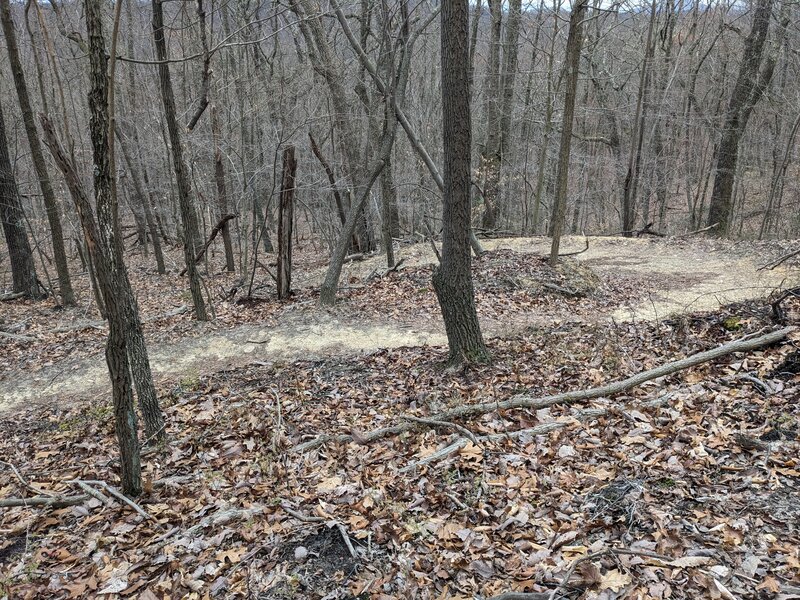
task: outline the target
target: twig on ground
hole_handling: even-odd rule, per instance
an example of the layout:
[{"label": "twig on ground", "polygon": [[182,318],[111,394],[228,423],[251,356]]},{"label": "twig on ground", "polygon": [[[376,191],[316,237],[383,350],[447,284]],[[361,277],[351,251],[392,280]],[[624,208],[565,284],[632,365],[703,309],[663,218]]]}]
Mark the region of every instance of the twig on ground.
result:
[{"label": "twig on ground", "polygon": [[585,242],[585,246],[582,250],[564,253],[558,255],[559,258],[579,255],[589,250],[589,238],[584,233]]},{"label": "twig on ground", "polygon": [[103,504],[107,506],[111,505],[113,501],[107,496],[103,494],[86,483],[82,481],[77,480],[73,482],[76,485],[88,495],[93,497],[99,501]]},{"label": "twig on ground", "polygon": [[404,420],[426,425],[436,428],[442,427],[454,429],[471,441],[476,445],[480,445],[478,438],[471,431],[464,427],[455,423],[451,422],[405,415],[401,418]]},{"label": "twig on ground", "polygon": [[357,560],[358,558],[347,531],[344,525],[340,523],[336,523],[336,526],[341,535],[344,542],[352,558]]},{"label": "twig on ground", "polygon": [[666,556],[646,551],[639,551],[624,549],[608,549],[583,556],[573,561],[565,575],[561,579],[557,586],[549,592],[518,593],[514,592],[501,594],[486,599],[489,600],[555,600],[558,598],[565,598],[565,596],[559,596],[560,590],[564,589],[578,566],[583,563],[593,561],[608,556],[616,557],[620,555],[638,556],[648,558],[652,558],[669,563],[675,559]]},{"label": "twig on ground", "polygon": [[4,465],[11,469],[14,474],[26,489],[41,496],[56,497],[57,495],[32,485],[23,477],[16,467],[16,466],[11,463],[0,460],[0,465]]},{"label": "twig on ground", "polygon": [[111,495],[124,504],[126,504],[134,510],[145,519],[157,522],[156,519],[135,502],[128,498],[118,490],[106,482],[99,480],[74,480],[69,483],[77,485],[80,483],[101,487]]},{"label": "twig on ground", "polygon": [[18,334],[8,332],[0,330],[0,337],[4,337],[12,340],[20,342],[29,343],[36,341],[35,337]]},{"label": "twig on ground", "polygon": [[683,238],[691,236],[708,231],[717,227],[718,227],[719,223],[716,223],[690,232],[675,236],[677,238]]},{"label": "twig on ground", "polygon": [[324,518],[320,517],[305,515],[295,510],[290,507],[285,503],[281,503],[281,507],[286,513],[295,518],[303,522],[311,523],[322,522],[326,520]]}]

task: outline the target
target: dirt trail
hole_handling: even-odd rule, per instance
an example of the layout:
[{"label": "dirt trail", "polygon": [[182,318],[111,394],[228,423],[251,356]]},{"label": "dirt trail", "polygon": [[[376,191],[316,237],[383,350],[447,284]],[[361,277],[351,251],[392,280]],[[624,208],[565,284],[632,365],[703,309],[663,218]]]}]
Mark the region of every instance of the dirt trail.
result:
[{"label": "dirt trail", "polygon": [[[678,244],[619,238],[592,238],[589,250],[576,257],[600,273],[616,273],[635,278],[647,293],[648,299],[633,306],[620,307],[609,316],[619,320],[663,318],[671,314],[713,309],[725,303],[763,296],[775,287],[797,283],[797,270],[756,271],[764,257],[731,252],[728,246],[715,251],[711,242]],[[195,375],[255,361],[287,361],[336,355],[348,355],[395,347],[446,344],[441,325],[422,330],[399,323],[361,323],[310,308],[288,315],[277,327],[243,325],[227,330],[150,346],[149,351],[155,377]],[[64,399],[77,395],[85,397],[101,396],[110,392],[104,357],[100,354],[88,358],[61,362],[34,374],[22,372],[11,375],[0,390],[0,413],[47,399]],[[516,238],[486,241],[486,249],[508,248],[520,252],[547,254],[548,240]],[[427,264],[435,260],[428,245],[418,244],[399,250],[407,266]],[[381,256],[365,261],[348,265],[341,278],[362,277],[383,266]],[[501,330],[496,324],[487,328],[487,337],[513,334],[515,329],[534,323],[546,323],[542,315],[531,315]],[[314,272],[298,278],[297,285],[316,285],[322,272]],[[564,251],[582,248],[582,239],[567,239]]]}]

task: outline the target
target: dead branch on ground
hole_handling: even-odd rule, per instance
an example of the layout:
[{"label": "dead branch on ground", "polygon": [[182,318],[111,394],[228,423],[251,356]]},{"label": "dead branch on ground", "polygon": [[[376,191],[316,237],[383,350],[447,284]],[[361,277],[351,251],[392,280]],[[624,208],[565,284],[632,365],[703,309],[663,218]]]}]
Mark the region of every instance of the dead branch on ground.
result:
[{"label": "dead branch on ground", "polygon": [[[648,381],[665,376],[738,352],[748,352],[781,341],[798,328],[788,327],[755,337],[746,337],[703,352],[638,373],[630,377],[600,387],[562,393],[534,399],[525,395],[518,395],[501,402],[492,402],[463,406],[443,411],[426,418],[431,420],[444,421],[477,416],[503,410],[520,408],[533,409],[541,409],[557,404],[570,404],[613,395],[630,390]],[[420,423],[406,421],[394,426],[374,430],[360,435],[360,443],[366,443],[405,432],[419,427]],[[353,435],[347,434],[323,435],[290,448],[290,452],[304,452],[330,442],[343,443],[354,441]]]},{"label": "dead branch on ground", "polygon": [[773,270],[788,260],[796,256],[800,255],[800,249],[797,249],[774,260],[758,268],[757,271],[766,270]]},{"label": "dead branch on ground", "polygon": [[771,302],[772,316],[774,321],[779,324],[785,324],[787,320],[786,312],[781,305],[783,301],[791,297],[800,297],[800,287],[796,287],[784,291],[775,299]]},{"label": "dead branch on ground", "polygon": [[715,223],[705,227],[689,232],[679,235],[674,237],[678,239],[688,237],[711,230],[718,227],[719,223]]},{"label": "dead branch on ground", "polygon": [[564,253],[558,255],[559,258],[564,257],[575,256],[583,253],[589,250],[589,238],[584,233],[585,243],[585,247],[581,250],[572,252]]}]

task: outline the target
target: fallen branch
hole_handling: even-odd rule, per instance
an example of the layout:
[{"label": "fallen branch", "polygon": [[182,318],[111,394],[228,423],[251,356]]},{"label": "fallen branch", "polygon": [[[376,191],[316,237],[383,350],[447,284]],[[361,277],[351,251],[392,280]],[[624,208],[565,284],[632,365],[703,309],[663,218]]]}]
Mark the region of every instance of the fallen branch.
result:
[{"label": "fallen branch", "polygon": [[[564,428],[575,422],[571,419],[567,421],[557,421],[543,424],[530,428],[509,432],[485,435],[476,439],[471,439],[464,437],[458,439],[449,445],[401,469],[401,474],[410,471],[418,467],[427,465],[442,459],[466,447],[469,442],[476,444],[509,440],[527,435],[532,436],[544,435]],[[579,413],[574,418],[581,421],[597,418],[609,414],[608,409],[588,409]]]},{"label": "fallen branch", "polygon": [[568,297],[581,297],[586,295],[579,291],[566,288],[549,282],[545,282],[541,284],[543,288],[551,290]]},{"label": "fallen branch", "polygon": [[183,537],[191,537],[207,527],[225,525],[237,519],[248,519],[263,512],[263,507],[256,507],[248,509],[223,509],[211,515],[205,517],[197,524],[184,531],[177,528],[171,530],[155,539],[154,542],[157,548],[164,546],[169,540],[179,534]]},{"label": "fallen branch", "polygon": [[[219,233],[227,223],[229,221],[237,217],[235,214],[225,214],[212,230],[207,241],[195,257],[194,262],[196,264],[200,262],[208,248]],[[185,267],[179,274],[179,276],[184,276],[189,268]]]},{"label": "fallen branch", "polygon": [[14,341],[22,342],[27,343],[33,342],[37,339],[35,337],[18,334],[8,332],[0,330],[0,337],[8,338]]},{"label": "fallen branch", "polygon": [[581,254],[589,250],[589,238],[584,233],[585,241],[585,247],[581,250],[572,252],[564,253],[558,255],[559,258],[573,256]]},{"label": "fallen branch", "polygon": [[758,268],[757,271],[766,270],[773,270],[786,261],[800,254],[800,248],[794,251],[784,255]]},{"label": "fallen branch", "polygon": [[776,299],[771,302],[771,306],[773,319],[777,324],[785,324],[787,320],[786,312],[781,305],[783,301],[791,297],[800,297],[800,287],[797,287],[783,291]]},{"label": "fallen branch", "polygon": [[666,235],[652,229],[654,222],[648,223],[641,229],[636,232],[636,237],[641,237],[644,235],[651,235],[657,237],[666,237]]},{"label": "fallen branch", "polygon": [[[621,393],[636,387],[648,381],[669,375],[713,360],[737,352],[748,352],[781,341],[798,328],[788,327],[756,337],[740,339],[718,347],[639,373],[625,379],[596,388],[567,392],[535,399],[525,395],[519,395],[502,402],[492,402],[458,407],[428,416],[430,420],[445,421],[491,413],[496,411],[520,408],[533,409],[541,409],[557,404],[570,404]],[[414,422],[405,422],[394,426],[377,429],[359,436],[359,443],[366,443],[415,429],[420,425]],[[353,436],[348,434],[324,435],[292,447],[291,452],[305,452],[329,442],[346,443],[353,441]]]},{"label": "fallen branch", "polygon": [[0,295],[0,301],[9,301],[24,297],[22,296],[25,296],[25,292],[17,292],[15,293],[9,293]]},{"label": "fallen branch", "polygon": [[156,519],[135,502],[131,500],[111,485],[101,480],[74,480],[69,482],[83,488],[82,484],[101,487],[112,496],[122,503],[127,505],[144,518],[156,522]]},{"label": "fallen branch", "polygon": [[479,441],[475,434],[470,431],[466,428],[453,422],[436,420],[427,418],[423,418],[407,415],[401,417],[407,421],[427,425],[436,428],[441,427],[454,429],[458,431],[474,444],[479,445]]},{"label": "fallen branch", "polygon": [[79,505],[88,500],[89,496],[84,495],[78,496],[62,496],[46,497],[40,496],[28,498],[14,498],[0,499],[0,508],[21,507],[40,507],[61,508]]},{"label": "fallen branch", "polygon": [[719,223],[716,223],[690,232],[675,236],[677,238],[683,238],[692,236],[701,233],[705,232],[718,227]]},{"label": "fallen branch", "polygon": [[593,561],[608,556],[618,556],[622,555],[656,559],[661,563],[674,564],[675,560],[667,556],[646,551],[639,551],[624,549],[609,549],[589,554],[581,557],[573,561],[565,575],[561,579],[557,586],[550,592],[519,593],[515,592],[505,593],[487,598],[487,600],[556,600],[559,598],[565,598],[567,597],[559,594],[560,590],[565,589],[576,569],[580,564]]}]

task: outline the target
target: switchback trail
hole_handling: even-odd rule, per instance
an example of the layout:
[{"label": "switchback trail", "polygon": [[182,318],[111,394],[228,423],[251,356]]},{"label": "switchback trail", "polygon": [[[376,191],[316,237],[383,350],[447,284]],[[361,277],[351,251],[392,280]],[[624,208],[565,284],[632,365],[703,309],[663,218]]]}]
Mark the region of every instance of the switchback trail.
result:
[{"label": "switchback trail", "polygon": [[[687,242],[614,238],[591,238],[589,250],[576,258],[600,274],[631,277],[640,285],[646,299],[631,305],[620,305],[610,313],[597,315],[595,321],[614,319],[618,321],[660,319],[670,315],[714,309],[726,303],[765,296],[778,286],[789,287],[797,280],[797,272],[787,268],[760,271],[756,268],[768,258],[729,246],[716,249],[713,242],[702,240]],[[389,319],[379,322],[347,317],[347,308],[327,311],[309,306],[284,314],[276,326],[246,324],[171,341],[152,343],[148,346],[151,364],[156,380],[180,379],[259,361],[268,362],[355,355],[385,348],[447,344],[441,322],[424,321],[409,326],[410,314],[405,322]],[[38,402],[101,398],[111,392],[103,352],[88,357],[61,360],[34,373],[21,370],[10,374],[0,389],[0,414]],[[563,319],[563,315],[530,312],[502,322],[486,322],[483,327],[488,338],[512,336],[532,325],[543,326]],[[546,254],[549,241],[542,239],[515,238],[485,241],[486,249],[506,249],[540,255]],[[419,244],[400,250],[406,266],[418,266],[433,262],[435,258],[427,245]],[[362,278],[381,265],[382,256],[348,265],[341,281],[353,276]],[[297,283],[307,286],[316,285],[319,273],[309,273]],[[582,238],[571,238],[564,246],[581,249]]]}]

